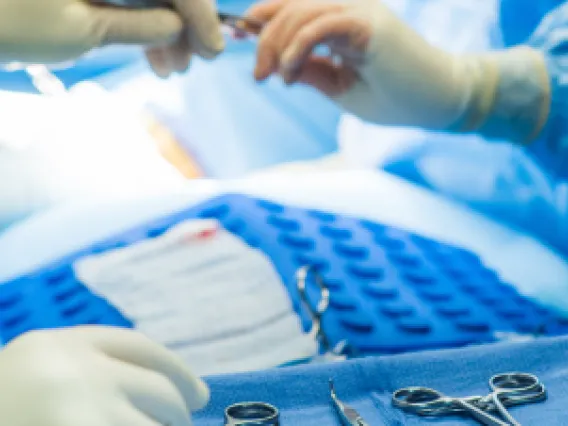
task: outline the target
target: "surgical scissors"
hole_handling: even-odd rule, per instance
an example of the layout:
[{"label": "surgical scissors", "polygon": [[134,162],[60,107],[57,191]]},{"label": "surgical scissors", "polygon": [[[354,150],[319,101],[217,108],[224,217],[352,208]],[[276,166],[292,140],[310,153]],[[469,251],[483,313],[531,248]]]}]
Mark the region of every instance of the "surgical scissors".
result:
[{"label": "surgical scissors", "polygon": [[356,410],[340,401],[337,396],[335,391],[333,379],[330,379],[329,382],[330,393],[333,404],[338,414],[343,425],[348,426],[370,426],[364,420],[361,416]]},{"label": "surgical scissors", "polygon": [[[543,401],[547,396],[545,387],[536,376],[526,373],[513,372],[494,375],[489,382],[492,392],[486,396],[474,396],[462,398],[454,398],[448,397],[433,389],[422,387],[410,387],[397,390],[393,395],[392,400],[393,405],[405,411],[424,416],[435,416],[464,413],[468,413],[482,424],[493,426],[521,426],[518,422],[512,417],[505,407]],[[506,419],[508,424],[488,413],[495,410]]]}]

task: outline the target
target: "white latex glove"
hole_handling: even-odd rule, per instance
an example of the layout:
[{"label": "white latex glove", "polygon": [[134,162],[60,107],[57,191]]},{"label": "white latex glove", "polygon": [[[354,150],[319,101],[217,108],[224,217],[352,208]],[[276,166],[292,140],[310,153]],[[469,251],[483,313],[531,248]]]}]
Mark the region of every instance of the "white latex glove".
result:
[{"label": "white latex glove", "polygon": [[[254,6],[247,15],[266,22],[259,39],[255,76],[257,80],[263,80],[274,73],[279,73],[287,83],[302,82],[315,87],[334,100],[347,111],[376,124],[412,126],[433,130],[476,131],[491,137],[505,137],[523,142],[536,136],[544,124],[548,111],[548,80],[542,55],[526,47],[493,54],[474,56],[461,56],[442,51],[430,44],[403,22],[379,0],[328,1],[322,0],[273,0]],[[316,56],[313,49],[323,44],[330,48],[332,56]]]},{"label": "white latex glove", "polygon": [[93,48],[110,44],[127,44],[164,45],[178,40],[184,27],[195,28],[191,33],[196,41],[192,47],[199,53],[212,55],[222,49],[223,41],[219,25],[212,6],[208,0],[176,0],[175,5],[179,13],[166,9],[144,10],[130,10],[114,7],[96,6],[84,0],[0,0],[0,62],[47,63],[55,63],[77,58]]},{"label": "white latex glove", "polygon": [[176,39],[164,46],[154,46],[146,49],[146,55],[153,70],[161,77],[166,77],[175,72],[182,72],[187,70],[193,54],[197,54],[207,59],[211,59],[221,52],[225,46],[220,24],[213,1],[209,0],[170,0],[182,18],[186,27]]},{"label": "white latex glove", "polygon": [[177,358],[165,349],[133,331],[114,328],[94,327],[79,328],[32,332],[24,335],[10,343],[0,354],[0,424],[8,426],[184,426],[191,425],[190,412],[204,406],[208,400],[208,390],[205,384],[191,374]]}]

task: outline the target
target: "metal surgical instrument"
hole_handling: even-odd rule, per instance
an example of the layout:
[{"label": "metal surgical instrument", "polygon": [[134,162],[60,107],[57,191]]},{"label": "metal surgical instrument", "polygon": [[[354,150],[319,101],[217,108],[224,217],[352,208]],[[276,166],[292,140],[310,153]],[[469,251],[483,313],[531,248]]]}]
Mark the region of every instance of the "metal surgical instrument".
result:
[{"label": "metal surgical instrument", "polygon": [[225,411],[225,426],[279,426],[279,410],[274,406],[270,404],[262,402],[240,402],[227,407]]},{"label": "metal surgical instrument", "polygon": [[[397,390],[393,395],[392,400],[393,405],[405,411],[424,416],[437,416],[454,414],[467,413],[474,417],[482,424],[494,426],[521,426],[518,422],[512,417],[505,407],[543,401],[547,396],[545,387],[536,376],[526,373],[515,373],[498,374],[492,377],[489,382],[492,392],[486,396],[474,396],[462,398],[454,398],[448,397],[433,389],[422,387],[410,387]],[[499,412],[507,422],[501,420],[488,413],[491,412]]]},{"label": "metal surgical instrument", "polygon": [[[303,309],[308,313],[311,319],[311,328],[309,332],[318,343],[323,352],[322,358],[339,361],[347,358],[346,352],[352,350],[349,346],[347,341],[344,340],[333,346],[332,345],[322,326],[322,318],[329,307],[330,299],[330,292],[323,279],[314,267],[306,265],[299,268],[296,272],[296,283]],[[320,293],[318,302],[315,308],[313,308],[308,296],[307,282],[310,274],[312,275],[315,283]]]},{"label": "metal surgical instrument", "polygon": [[424,387],[407,387],[396,391],[392,396],[393,405],[407,412],[424,416],[440,416],[461,413],[465,413],[478,420],[481,424],[489,426],[509,426],[509,425],[480,408],[476,404],[482,397],[451,398],[433,389]]},{"label": "metal surgical instrument", "polygon": [[337,413],[340,418],[341,422],[344,426],[370,426],[364,420],[361,416],[356,410],[340,401],[337,396],[335,391],[333,379],[330,379],[329,382],[330,394],[332,402]]},{"label": "metal surgical instrument", "polygon": [[539,402],[544,401],[547,397],[546,389],[537,377],[531,374],[515,372],[498,374],[491,377],[489,384],[492,391],[488,396],[484,397],[480,404],[488,404],[487,408],[492,408],[491,403],[506,421],[507,420],[512,426],[521,426],[511,415],[505,407],[534,402]]}]

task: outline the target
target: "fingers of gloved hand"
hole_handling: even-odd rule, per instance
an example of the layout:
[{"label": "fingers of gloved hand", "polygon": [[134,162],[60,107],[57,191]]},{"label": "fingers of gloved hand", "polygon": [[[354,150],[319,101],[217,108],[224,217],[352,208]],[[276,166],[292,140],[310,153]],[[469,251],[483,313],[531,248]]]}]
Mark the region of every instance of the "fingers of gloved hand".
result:
[{"label": "fingers of gloved hand", "polygon": [[177,426],[190,426],[190,414],[185,400],[173,383],[163,374],[121,361],[108,359],[104,366],[108,373],[118,384],[131,404],[150,418],[156,420],[160,425]]},{"label": "fingers of gloved hand", "polygon": [[188,69],[190,62],[192,54],[192,48],[189,37],[188,31],[186,28],[182,33],[178,39],[171,45],[170,45],[168,49],[171,56],[171,62],[173,65],[175,71],[180,72],[184,72]]},{"label": "fingers of gloved hand", "polygon": [[174,40],[182,31],[183,23],[179,16],[173,11],[166,9],[142,10],[129,10],[118,8],[113,8],[92,6],[89,8],[94,23],[96,43],[100,45],[117,44],[163,45]]},{"label": "fingers of gloved hand", "polygon": [[317,46],[323,43],[332,43],[348,45],[343,47],[342,52],[354,56],[354,52],[364,52],[367,48],[372,35],[372,30],[363,23],[360,18],[348,14],[340,13],[332,13],[323,16],[307,24],[297,31],[289,44],[285,47],[283,52],[280,57],[280,72],[285,80],[293,79],[293,76],[297,74]]},{"label": "fingers of gloved hand", "polygon": [[209,390],[206,384],[194,375],[185,365],[182,360],[164,347],[154,342],[140,333],[125,329],[109,327],[81,327],[77,332],[78,337],[88,341],[110,357],[150,370],[153,370],[166,376],[177,388],[185,399],[188,410],[196,410],[204,407],[209,399]]},{"label": "fingers of gloved hand", "polygon": [[174,72],[185,72],[188,68],[192,54],[189,40],[184,30],[180,35],[176,41],[167,46],[160,46],[146,49],[146,57],[154,73],[162,78],[167,78]]},{"label": "fingers of gloved hand", "polygon": [[348,90],[357,80],[357,75],[355,71],[351,69],[334,63],[331,58],[317,57],[312,57],[307,60],[302,68],[290,83],[295,82],[300,82],[306,84],[315,88],[330,98],[340,95]]},{"label": "fingers of gloved hand", "polygon": [[308,24],[324,16],[331,14],[339,13],[345,8],[344,4],[325,1],[326,2],[312,2],[304,3],[296,2],[283,10],[274,20],[269,23],[266,29],[266,33],[271,32],[270,36],[275,38],[277,42],[278,52],[281,53],[282,49],[286,47],[294,37],[299,30]]},{"label": "fingers of gloved hand", "polygon": [[211,0],[173,0],[173,4],[180,15],[185,25],[190,31],[190,40],[196,53],[205,58],[213,58],[223,51],[225,43],[221,30],[221,24],[216,11],[214,4]]},{"label": "fingers of gloved hand", "polygon": [[258,44],[257,57],[257,66],[255,70],[255,75],[258,80],[263,80],[278,69],[281,56],[292,40],[297,32],[310,23],[326,15],[338,13],[345,7],[339,3],[314,1],[305,3],[297,1],[292,1],[287,5],[269,21],[262,30]]},{"label": "fingers of gloved hand", "polygon": [[161,78],[167,78],[171,73],[171,65],[169,64],[168,49],[165,45],[164,47],[150,47],[145,50],[145,54],[149,64],[154,73]]},{"label": "fingers of gloved hand", "polygon": [[[269,1],[260,2],[255,4],[245,12],[244,16],[258,23],[266,23],[273,19],[274,16],[286,6],[293,2],[302,1],[300,0],[267,0]],[[252,34],[259,35],[265,27],[263,26],[253,25],[249,25],[245,22],[242,22],[240,26],[244,30],[244,34]]]},{"label": "fingers of gloved hand", "polygon": [[267,22],[271,20],[275,15],[288,5],[294,2],[300,1],[302,0],[266,0],[268,1],[259,2],[255,4],[251,7],[245,12],[244,16],[249,17],[262,22]]}]

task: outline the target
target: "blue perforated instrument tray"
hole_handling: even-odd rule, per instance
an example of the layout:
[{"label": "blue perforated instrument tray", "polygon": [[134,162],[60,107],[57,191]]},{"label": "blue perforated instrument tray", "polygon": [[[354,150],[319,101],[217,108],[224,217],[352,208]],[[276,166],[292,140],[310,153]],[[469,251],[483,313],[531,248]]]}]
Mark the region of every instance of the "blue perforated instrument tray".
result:
[{"label": "blue perforated instrument tray", "polygon": [[[502,282],[496,274],[485,267],[474,254],[397,229],[368,221],[321,212],[289,207],[240,195],[225,195],[188,209],[154,221],[97,243],[33,273],[0,286],[0,340],[7,341],[28,330],[86,324],[99,324],[132,327],[133,323],[105,300],[93,294],[75,278],[71,262],[85,255],[102,252],[163,234],[171,226],[189,218],[216,218],[227,229],[269,256],[283,279],[295,308],[302,317],[306,330],[310,327],[309,316],[302,310],[296,286],[295,273],[299,267],[307,264],[318,268],[331,292],[330,306],[323,318],[323,328],[333,344],[346,339],[359,354],[392,353],[431,348],[451,347],[496,341],[496,332],[507,332],[549,335],[567,334],[568,320],[519,294],[513,287]],[[316,286],[310,285],[308,294],[315,305],[319,296]]]}]

